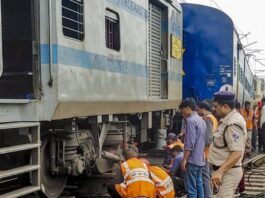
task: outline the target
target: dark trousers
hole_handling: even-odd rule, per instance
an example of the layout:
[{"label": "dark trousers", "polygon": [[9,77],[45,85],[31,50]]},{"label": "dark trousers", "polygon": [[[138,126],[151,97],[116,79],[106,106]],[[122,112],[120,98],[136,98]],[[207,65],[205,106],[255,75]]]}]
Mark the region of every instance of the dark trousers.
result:
[{"label": "dark trousers", "polygon": [[257,132],[258,134],[257,129],[253,129],[252,134],[252,143],[251,141],[252,146],[252,150],[254,151],[258,148],[256,146],[257,138]]},{"label": "dark trousers", "polygon": [[184,193],[186,192],[185,190],[184,179],[179,178],[175,177],[176,178],[172,178],[172,179],[174,186],[175,191],[178,196],[178,193],[182,194],[180,193]]},{"label": "dark trousers", "polygon": [[261,152],[263,147],[262,134],[262,129],[260,128],[258,128],[258,144],[259,142],[258,147],[260,152]]},{"label": "dark trousers", "polygon": [[262,138],[262,144],[263,152],[265,152],[265,123],[262,124],[261,133],[261,138],[262,136],[261,140]]},{"label": "dark trousers", "polygon": [[116,190],[115,187],[115,185],[108,185],[107,190],[108,188],[108,192],[112,198],[122,198]]}]

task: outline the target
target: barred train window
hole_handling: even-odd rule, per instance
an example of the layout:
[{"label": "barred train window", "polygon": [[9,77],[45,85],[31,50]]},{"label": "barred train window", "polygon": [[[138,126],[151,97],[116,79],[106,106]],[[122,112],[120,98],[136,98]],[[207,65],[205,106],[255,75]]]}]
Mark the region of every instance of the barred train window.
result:
[{"label": "barred train window", "polygon": [[84,37],[84,7],[83,0],[62,0],[62,18],[63,34],[68,37],[82,41]]},{"label": "barred train window", "polygon": [[112,49],[118,51],[120,50],[120,35],[119,28],[120,30],[119,18],[118,14],[112,11],[107,9],[106,11],[105,20],[105,37],[106,47],[110,49]]}]

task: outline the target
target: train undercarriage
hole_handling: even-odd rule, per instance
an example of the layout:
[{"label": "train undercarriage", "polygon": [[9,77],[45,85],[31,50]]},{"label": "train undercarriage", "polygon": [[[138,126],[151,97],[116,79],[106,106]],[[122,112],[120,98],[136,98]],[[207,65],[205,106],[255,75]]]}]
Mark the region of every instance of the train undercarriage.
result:
[{"label": "train undercarriage", "polygon": [[[161,112],[129,115],[105,116],[97,116],[85,118],[77,118],[57,121],[38,123],[10,123],[8,127],[3,124],[1,128],[0,157],[1,157],[0,188],[0,196],[9,197],[6,193],[16,192],[22,189],[27,190],[31,187],[35,191],[42,192],[44,197],[55,198],[59,197],[64,190],[84,197],[95,197],[107,195],[107,184],[115,182],[116,171],[118,167],[118,163],[123,160],[123,151],[130,146],[137,144],[140,151],[144,151],[157,146],[157,141],[165,138],[157,133],[158,129],[167,127],[169,115]],[[26,191],[18,195],[27,195]],[[13,195],[11,197],[20,197]]]}]

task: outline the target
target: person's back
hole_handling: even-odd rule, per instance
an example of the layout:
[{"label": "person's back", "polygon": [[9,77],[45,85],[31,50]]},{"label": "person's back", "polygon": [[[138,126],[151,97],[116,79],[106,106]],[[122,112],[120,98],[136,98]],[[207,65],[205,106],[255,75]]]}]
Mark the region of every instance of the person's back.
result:
[{"label": "person's back", "polygon": [[175,194],[174,188],[172,180],[168,174],[161,168],[157,166],[150,166],[149,169],[152,181],[155,183],[156,191],[157,189],[157,196],[159,196],[161,198],[174,198]]},{"label": "person's back", "polygon": [[124,181],[123,182],[119,184],[115,184],[115,188],[119,195],[124,198],[129,198],[144,197],[151,198],[155,197],[156,193],[154,182],[150,179],[149,170],[146,164],[139,159],[137,157],[137,152],[133,149],[127,149],[125,155],[127,161],[123,162],[120,166]]},{"label": "person's back", "polygon": [[148,197],[150,198],[155,196],[155,189],[154,184],[150,178],[149,179],[149,174],[148,169],[144,163],[140,160],[136,158],[131,158],[121,164],[121,169],[122,173],[124,176],[124,183],[126,187],[126,189],[125,193],[121,194],[122,197],[126,197],[130,198],[137,197]]}]

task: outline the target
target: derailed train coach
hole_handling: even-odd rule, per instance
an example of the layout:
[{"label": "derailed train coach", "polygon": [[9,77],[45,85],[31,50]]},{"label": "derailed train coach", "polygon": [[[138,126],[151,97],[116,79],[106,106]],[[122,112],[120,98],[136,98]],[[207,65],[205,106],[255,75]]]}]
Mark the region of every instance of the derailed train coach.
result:
[{"label": "derailed train coach", "polygon": [[48,198],[56,198],[62,193],[68,179],[87,194],[100,196],[106,192],[106,184],[115,163],[121,160],[123,150],[135,141],[140,145],[156,140],[157,131],[165,130],[170,124],[172,113],[182,99],[182,10],[177,1],[153,0],[1,0],[0,52],[0,161],[0,197],[19,197],[42,191]]},{"label": "derailed train coach", "polygon": [[181,4],[183,11],[183,40],[185,51],[183,58],[183,69],[185,74],[183,78],[183,98],[194,97],[197,101],[202,100],[211,100],[214,92],[227,89],[234,92],[238,101],[242,102],[253,98],[254,87],[253,76],[248,63],[249,56],[245,52],[232,20],[227,14],[215,8],[202,5],[184,3]]}]

